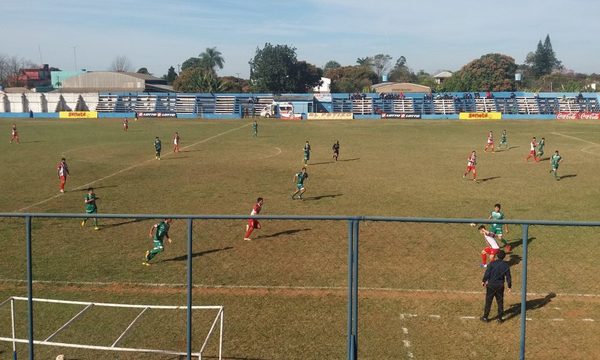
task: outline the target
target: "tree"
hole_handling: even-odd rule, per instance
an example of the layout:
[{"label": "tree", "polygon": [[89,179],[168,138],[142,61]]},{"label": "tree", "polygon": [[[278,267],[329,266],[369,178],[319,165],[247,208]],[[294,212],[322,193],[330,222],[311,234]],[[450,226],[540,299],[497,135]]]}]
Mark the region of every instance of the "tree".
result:
[{"label": "tree", "polygon": [[472,61],[463,67],[450,78],[445,81],[443,85],[443,90],[448,91],[511,91],[515,89],[514,77],[517,67],[513,58],[506,55],[492,53],[484,55],[478,59]]},{"label": "tree", "polygon": [[204,52],[199,55],[200,65],[202,67],[206,70],[209,70],[216,73],[215,68],[223,69],[225,61],[220,51],[217,50],[215,46],[211,48],[206,48]]},{"label": "tree", "polygon": [[194,68],[189,68],[181,72],[177,78],[173,83],[173,90],[185,92],[218,92],[222,91],[222,84],[219,78],[214,73],[198,67],[192,67]]},{"label": "tree", "polygon": [[273,92],[277,93],[292,92],[303,92],[310,88],[319,85],[322,71],[313,65],[302,61],[298,61],[296,55],[296,49],[287,45],[273,45],[267,42],[262,49],[257,48],[254,58],[249,61],[250,69],[250,81],[253,91],[260,92]]},{"label": "tree", "polygon": [[21,86],[24,84],[19,84],[18,79],[19,74],[21,69],[36,66],[31,61],[21,58],[17,56],[11,56],[0,54],[0,85],[5,87],[16,86]]},{"label": "tree", "polygon": [[248,80],[232,76],[226,76],[220,78],[222,85],[222,92],[233,93],[237,93],[250,92],[250,84]]},{"label": "tree", "polygon": [[197,67],[201,67],[201,62],[200,58],[196,57],[191,57],[182,63],[181,67],[181,71],[183,71],[187,70],[191,68]]},{"label": "tree", "polygon": [[163,79],[167,81],[167,84],[172,85],[175,80],[176,78],[177,80],[178,75],[175,71],[174,67],[172,65],[168,70],[167,74],[162,77]]},{"label": "tree", "polygon": [[370,87],[378,80],[377,76],[369,67],[358,65],[356,66],[345,66],[329,70],[325,75],[325,76],[332,79],[331,88],[331,92],[345,92],[350,93],[357,92],[361,92],[365,90],[369,91]]},{"label": "tree", "polygon": [[394,66],[390,72],[388,76],[389,81],[398,82],[417,82],[417,77],[406,65],[406,59],[404,56],[400,56],[397,60]]},{"label": "tree", "polygon": [[327,73],[329,70],[334,69],[341,67],[341,64],[336,61],[332,60],[330,60],[324,65],[323,69],[324,73]]},{"label": "tree", "polygon": [[142,74],[151,75],[146,67],[142,67],[137,70],[137,73]]},{"label": "tree", "polygon": [[370,57],[365,57],[363,58],[357,58],[357,59],[356,63],[360,66],[370,67],[372,64],[373,59]]},{"label": "tree", "polygon": [[530,52],[525,59],[525,63],[530,66],[532,75],[537,78],[551,73],[555,70],[559,70],[563,69],[562,63],[557,59],[550,40],[549,33],[543,43],[540,39],[535,52]]},{"label": "tree", "polygon": [[373,69],[377,76],[379,80],[382,80],[383,75],[387,74],[387,73],[390,68],[390,63],[392,59],[393,58],[389,55],[385,54],[377,54],[371,58],[372,60],[372,65]]},{"label": "tree", "polygon": [[132,69],[132,65],[130,61],[126,56],[122,55],[116,57],[113,61],[110,66],[110,70],[112,71],[121,72],[130,72]]}]

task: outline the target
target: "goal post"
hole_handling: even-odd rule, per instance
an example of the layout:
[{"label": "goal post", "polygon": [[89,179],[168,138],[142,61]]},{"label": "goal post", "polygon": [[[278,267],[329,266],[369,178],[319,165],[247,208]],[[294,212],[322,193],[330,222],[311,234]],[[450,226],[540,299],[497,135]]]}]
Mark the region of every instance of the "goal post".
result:
[{"label": "goal post", "polygon": [[[187,306],[146,305],[134,304],[125,304],[90,302],[51,299],[33,298],[33,302],[83,306],[84,308],[78,312],[51,334],[42,340],[33,339],[33,344],[38,345],[95,350],[122,352],[152,353],[156,354],[185,356],[188,352],[183,352],[160,349],[122,347],[117,345],[134,326],[147,310],[151,309],[162,310],[187,310]],[[51,339],[67,328],[73,323],[83,314],[94,307],[118,308],[141,309],[137,315],[112,343],[110,346],[61,342],[52,341]],[[218,359],[222,360],[223,329],[224,323],[224,306],[192,306],[190,310],[200,310],[217,311],[210,328],[198,352],[191,353],[193,357],[202,360],[204,351],[213,333],[218,327]],[[0,303],[0,308],[10,302],[11,320],[11,333],[12,337],[6,337],[0,336],[0,341],[8,342],[12,342],[13,360],[17,360],[16,343],[30,343],[29,339],[17,338],[15,328],[16,317],[15,312],[15,301],[26,301],[29,299],[25,297],[12,296]]]}]

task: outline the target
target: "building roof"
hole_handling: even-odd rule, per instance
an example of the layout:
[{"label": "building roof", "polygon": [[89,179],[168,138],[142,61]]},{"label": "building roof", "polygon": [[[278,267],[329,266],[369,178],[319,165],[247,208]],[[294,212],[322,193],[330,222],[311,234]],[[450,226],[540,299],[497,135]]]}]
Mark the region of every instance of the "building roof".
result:
[{"label": "building roof", "polygon": [[453,73],[449,71],[441,71],[441,72],[433,76],[435,78],[439,78],[443,79],[452,77]]},{"label": "building roof", "polygon": [[[166,80],[155,77],[151,75],[126,72],[119,72],[100,71],[96,72],[90,72],[84,73],[61,80],[62,85],[58,92],[90,91],[97,92],[140,92],[155,91],[153,87],[157,87],[167,86]],[[164,91],[168,89],[160,89],[157,91]]]},{"label": "building roof", "polygon": [[427,93],[431,92],[431,88],[426,86],[417,84],[409,83],[385,82],[377,84],[370,86],[373,90],[379,93],[401,93],[399,92],[408,93],[414,92],[423,93]]}]

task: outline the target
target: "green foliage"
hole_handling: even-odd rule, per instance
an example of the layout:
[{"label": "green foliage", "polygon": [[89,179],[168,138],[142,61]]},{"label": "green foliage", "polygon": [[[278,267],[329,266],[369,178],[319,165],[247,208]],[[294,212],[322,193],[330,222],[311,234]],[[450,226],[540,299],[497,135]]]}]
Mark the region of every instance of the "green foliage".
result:
[{"label": "green foliage", "polygon": [[397,60],[394,67],[390,72],[388,77],[389,81],[398,82],[406,82],[413,83],[417,82],[417,76],[410,70],[406,64],[406,59],[404,56],[400,56]]},{"label": "green foliage", "polygon": [[189,69],[202,66],[201,65],[201,60],[197,57],[191,57],[187,59],[187,60],[183,62],[181,66],[181,70],[182,72]]},{"label": "green foliage", "polygon": [[151,75],[146,67],[142,67],[137,70],[137,73],[142,74],[144,74]]},{"label": "green foliage", "polygon": [[381,80],[383,75],[389,70],[392,58],[390,55],[384,54],[378,54],[372,57],[372,67],[378,78],[378,80]]},{"label": "green foliage", "polygon": [[235,93],[250,92],[250,85],[248,80],[232,76],[227,76],[225,77],[221,77],[220,79],[222,83],[222,92],[231,93]]},{"label": "green foliage", "polygon": [[168,70],[168,71],[164,78],[167,82],[167,84],[171,85],[177,79],[178,75],[175,71],[174,67],[172,65]]},{"label": "green foliage", "polygon": [[356,66],[346,66],[330,70],[325,75],[326,77],[331,78],[332,82],[331,87],[331,92],[346,92],[350,93],[355,92],[359,92],[369,88],[378,81],[378,77],[369,67],[358,65]]},{"label": "green foliage", "polygon": [[551,43],[549,35],[547,35],[543,43],[539,41],[535,52],[530,52],[527,56],[525,62],[531,69],[532,75],[537,78],[551,73],[555,70],[559,70],[563,69],[562,63],[557,59]]},{"label": "green foliage", "polygon": [[182,63],[181,70],[183,71],[187,70],[191,68],[200,68],[204,71],[214,73],[216,76],[216,68],[221,69],[223,68],[225,61],[220,51],[217,50],[215,46],[211,48],[207,48],[197,57],[192,57],[188,59]]},{"label": "green foliage", "polygon": [[250,69],[250,80],[253,91],[260,92],[273,92],[277,93],[292,92],[306,92],[311,88],[320,84],[320,79],[322,75],[322,70],[313,65],[303,61],[298,61],[296,55],[296,49],[287,45],[273,45],[267,42],[262,49],[257,48],[254,58],[249,61]]},{"label": "green foliage", "polygon": [[324,73],[327,73],[329,70],[334,69],[341,67],[341,64],[336,61],[332,60],[330,60],[324,65],[323,69]]},{"label": "green foliage", "polygon": [[222,85],[221,81],[213,72],[197,67],[189,68],[181,72],[177,78],[173,83],[173,90],[185,92],[218,92],[222,91]]},{"label": "green foliage", "polygon": [[510,91],[515,90],[514,77],[517,67],[513,58],[502,54],[493,53],[484,55],[480,58],[470,62],[443,83],[443,91]]},{"label": "green foliage", "polygon": [[360,66],[370,67],[373,63],[373,59],[370,57],[365,57],[363,58],[357,58],[357,59],[356,63]]}]

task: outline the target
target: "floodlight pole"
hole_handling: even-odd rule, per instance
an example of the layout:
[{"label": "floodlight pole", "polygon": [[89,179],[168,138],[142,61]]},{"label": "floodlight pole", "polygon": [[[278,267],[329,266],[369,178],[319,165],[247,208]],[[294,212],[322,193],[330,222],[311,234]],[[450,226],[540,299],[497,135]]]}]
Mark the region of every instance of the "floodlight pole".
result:
[{"label": "floodlight pole", "polygon": [[192,247],[193,219],[188,217],[187,222],[187,251],[188,255],[187,260],[187,345],[187,360],[192,360]]},{"label": "floodlight pole", "polygon": [[354,219],[348,221],[348,333],[347,346],[348,360],[357,360],[357,332],[358,292],[358,220]]},{"label": "floodlight pole", "polygon": [[32,274],[32,255],[31,232],[31,228],[32,220],[31,216],[25,216],[26,228],[26,245],[27,267],[27,279],[28,301],[28,318],[29,356],[29,360],[34,360],[34,348],[33,325],[33,303]]},{"label": "floodlight pole", "polygon": [[522,252],[523,256],[521,266],[522,264],[522,275],[521,298],[521,305],[520,348],[520,354],[519,359],[524,360],[525,358],[526,317],[526,312],[527,308],[526,304],[527,300],[527,274],[528,252],[528,224],[522,224],[522,242],[523,250]]}]

